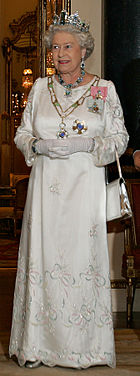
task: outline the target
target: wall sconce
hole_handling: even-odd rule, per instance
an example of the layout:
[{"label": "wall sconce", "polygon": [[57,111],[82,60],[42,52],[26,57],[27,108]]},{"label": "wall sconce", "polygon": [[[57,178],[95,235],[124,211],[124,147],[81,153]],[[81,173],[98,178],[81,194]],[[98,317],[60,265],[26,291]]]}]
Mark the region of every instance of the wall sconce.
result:
[{"label": "wall sconce", "polygon": [[25,68],[27,69],[24,69],[22,77],[22,84],[23,88],[27,89],[31,89],[31,88],[33,84],[33,73],[31,69],[29,68]]}]

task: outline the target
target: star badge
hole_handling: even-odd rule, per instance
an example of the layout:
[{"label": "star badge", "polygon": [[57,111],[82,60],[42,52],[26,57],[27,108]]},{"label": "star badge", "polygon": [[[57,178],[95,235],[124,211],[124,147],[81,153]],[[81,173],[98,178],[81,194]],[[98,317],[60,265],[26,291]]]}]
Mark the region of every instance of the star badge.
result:
[{"label": "star badge", "polygon": [[87,126],[86,126],[84,121],[75,120],[74,123],[73,127],[73,131],[78,132],[76,133],[81,134],[87,130]]}]

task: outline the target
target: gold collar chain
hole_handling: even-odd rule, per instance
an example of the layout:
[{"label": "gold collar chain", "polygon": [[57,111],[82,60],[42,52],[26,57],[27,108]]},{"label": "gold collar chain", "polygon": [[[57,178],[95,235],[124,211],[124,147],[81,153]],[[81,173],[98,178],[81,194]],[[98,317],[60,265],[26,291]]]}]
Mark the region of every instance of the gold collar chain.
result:
[{"label": "gold collar chain", "polygon": [[48,89],[50,93],[51,99],[51,101],[57,112],[60,117],[61,117],[62,121],[60,125],[59,124],[60,130],[57,134],[57,138],[58,137],[64,138],[65,136],[68,137],[68,133],[65,128],[66,128],[66,124],[64,123],[64,119],[70,115],[76,108],[83,104],[84,100],[92,94],[90,94],[91,88],[91,86],[98,86],[98,85],[100,78],[97,76],[95,76],[94,80],[92,83],[79,99],[71,105],[65,110],[64,111],[56,96],[56,94],[54,88],[53,78],[52,77],[48,77]]}]

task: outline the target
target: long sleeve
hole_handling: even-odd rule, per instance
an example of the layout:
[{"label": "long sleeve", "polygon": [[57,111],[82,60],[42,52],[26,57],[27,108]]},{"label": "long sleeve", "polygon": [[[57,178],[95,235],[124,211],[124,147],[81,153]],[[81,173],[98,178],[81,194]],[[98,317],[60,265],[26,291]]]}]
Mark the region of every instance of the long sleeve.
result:
[{"label": "long sleeve", "polygon": [[126,150],[129,138],[126,128],[125,128],[122,108],[114,85],[110,80],[108,83],[108,92],[105,103],[104,108],[103,114],[105,123],[103,136],[99,135],[95,136],[95,148],[93,153],[95,165],[100,166],[106,165],[115,161],[115,147],[117,148],[119,156],[123,154]]},{"label": "long sleeve", "polygon": [[29,167],[32,166],[34,161],[36,157],[35,153],[33,153],[32,148],[32,144],[35,138],[36,138],[34,134],[33,127],[33,114],[32,107],[34,96],[36,91],[36,87],[40,78],[38,78],[35,82],[30,92],[28,97],[28,101],[22,116],[21,123],[22,124],[18,127],[14,141],[17,147],[23,154],[25,158],[26,163]]}]

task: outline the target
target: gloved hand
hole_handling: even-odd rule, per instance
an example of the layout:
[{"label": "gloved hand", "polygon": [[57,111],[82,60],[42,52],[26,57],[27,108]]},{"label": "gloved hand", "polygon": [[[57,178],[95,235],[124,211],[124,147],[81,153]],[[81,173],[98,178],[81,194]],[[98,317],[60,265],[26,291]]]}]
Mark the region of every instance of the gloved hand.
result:
[{"label": "gloved hand", "polygon": [[[51,158],[67,158],[69,157],[65,155],[65,152],[63,156],[63,150],[64,150],[66,146],[65,145],[65,141],[60,139],[48,139],[44,140],[40,139],[41,140],[36,140],[35,145],[34,143],[35,151],[38,154],[42,154],[50,157]],[[60,149],[62,152],[62,156],[60,152],[60,155],[59,153]],[[58,149],[58,154],[57,152]]]},{"label": "gloved hand", "polygon": [[71,154],[78,152],[92,152],[94,149],[95,144],[95,140],[93,138],[83,137],[71,137],[73,138],[69,138],[61,140],[60,141],[60,147],[58,144],[57,148],[53,147],[51,148],[51,152],[55,152],[56,155],[57,153],[57,157],[68,156]]},{"label": "gloved hand", "polygon": [[95,143],[94,139],[86,137],[71,137],[73,138],[61,139],[56,139],[38,140],[35,144],[35,148],[37,153],[39,154],[43,154],[48,156],[51,158],[68,158],[69,155],[78,152],[93,152]]}]

